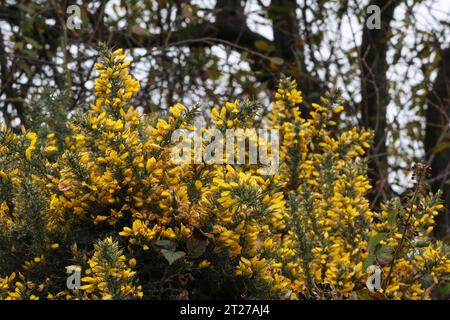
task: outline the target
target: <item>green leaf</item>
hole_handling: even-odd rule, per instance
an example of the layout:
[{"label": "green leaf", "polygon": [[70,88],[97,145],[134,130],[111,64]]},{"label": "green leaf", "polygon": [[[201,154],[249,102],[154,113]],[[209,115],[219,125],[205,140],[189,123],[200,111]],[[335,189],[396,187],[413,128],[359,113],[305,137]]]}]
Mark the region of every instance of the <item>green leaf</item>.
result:
[{"label": "green leaf", "polygon": [[391,247],[386,245],[382,245],[379,249],[376,250],[376,255],[390,253],[391,253],[395,250]]},{"label": "green leaf", "polygon": [[30,78],[31,78],[33,74],[33,73],[29,65],[23,60],[19,60],[18,63],[19,67],[25,72],[29,79]]},{"label": "green leaf", "polygon": [[33,59],[34,59],[38,60],[39,58],[39,57],[36,51],[32,49],[31,50],[29,49],[25,49],[23,52],[29,57]]},{"label": "green leaf", "polygon": [[374,300],[369,294],[368,292],[362,292],[357,294],[358,300]]},{"label": "green leaf", "polygon": [[450,142],[446,141],[442,141],[444,142],[441,142],[434,147],[432,151],[434,155],[440,153],[445,150],[449,148],[450,148]]},{"label": "green leaf", "polygon": [[368,244],[368,249],[370,253],[373,253],[376,247],[380,242],[381,241],[385,239],[388,234],[387,232],[380,232],[371,238]]},{"label": "green leaf", "polygon": [[20,9],[28,13],[33,14],[35,13],[35,8],[33,4],[31,3],[26,5],[20,4],[18,4],[19,9]]},{"label": "green leaf", "polygon": [[421,248],[430,246],[431,243],[428,241],[417,241],[419,242],[415,242],[414,245],[416,247]]},{"label": "green leaf", "polygon": [[186,253],[182,251],[174,251],[163,249],[161,249],[161,252],[166,259],[169,263],[169,265],[170,265],[176,261],[186,256]]},{"label": "green leaf", "polygon": [[278,57],[271,57],[270,59],[271,63],[275,64],[276,65],[281,65],[285,62],[284,61],[282,58]]},{"label": "green leaf", "polygon": [[139,36],[146,36],[150,35],[150,32],[148,30],[141,27],[137,25],[133,25],[130,29],[132,33],[133,33]]},{"label": "green leaf", "polygon": [[363,271],[366,272],[367,268],[375,263],[375,255],[369,255],[366,259],[363,264]]},{"label": "green leaf", "polygon": [[395,212],[390,212],[388,215],[387,220],[390,227],[394,226],[396,222],[396,218],[398,213],[397,211],[393,211]]},{"label": "green leaf", "polygon": [[424,289],[428,288],[432,286],[434,282],[433,283],[433,278],[430,274],[425,274],[421,280],[421,284]]},{"label": "green leaf", "polygon": [[445,295],[446,295],[450,294],[450,282],[448,283],[447,283],[443,285],[438,286],[438,290],[440,294]]},{"label": "green leaf", "polygon": [[38,50],[43,48],[43,46],[37,41],[30,37],[26,36],[22,37],[30,44],[34,47],[32,48],[38,49]]},{"label": "green leaf", "polygon": [[240,59],[242,60],[246,60],[248,57],[248,52],[244,51],[240,54]]},{"label": "green leaf", "polygon": [[213,80],[217,80],[221,77],[222,73],[217,69],[211,68],[207,70],[208,77]]},{"label": "green leaf", "polygon": [[377,259],[378,262],[383,265],[387,265],[390,264],[393,258],[393,248],[385,245],[382,245],[381,247],[377,249],[375,255]]},{"label": "green leaf", "polygon": [[269,45],[266,41],[262,40],[258,40],[254,42],[254,47],[260,51],[266,52],[268,51],[270,46]]}]

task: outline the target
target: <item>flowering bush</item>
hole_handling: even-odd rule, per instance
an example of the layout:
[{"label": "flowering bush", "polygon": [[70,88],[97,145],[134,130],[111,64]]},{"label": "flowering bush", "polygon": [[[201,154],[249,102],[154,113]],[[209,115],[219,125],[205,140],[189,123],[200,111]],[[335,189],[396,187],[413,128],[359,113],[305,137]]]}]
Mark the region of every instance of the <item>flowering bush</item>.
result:
[{"label": "flowering bush", "polygon": [[[139,83],[129,72],[130,65],[121,49],[112,52],[103,48],[103,61],[96,66],[100,76],[95,83],[95,100],[87,114],[74,116],[54,132],[48,122],[39,123],[36,132],[24,129],[20,135],[5,128],[0,133],[0,299],[159,299],[164,298],[349,299],[426,299],[445,292],[450,271],[449,249],[442,243],[430,240],[429,235],[433,227],[433,218],[442,207],[438,195],[429,194],[426,186],[427,166],[420,164],[415,167],[416,185],[405,199],[394,199],[384,204],[380,212],[372,212],[365,194],[370,188],[363,156],[370,145],[371,132],[354,128],[340,130],[335,126],[342,108],[334,98],[322,99],[321,104],[313,104],[308,114],[301,106],[302,97],[293,80],[281,79],[270,114],[266,117],[257,117],[258,104],[253,102],[228,102],[211,110],[210,121],[220,130],[254,127],[266,125],[280,133],[280,168],[275,175],[263,175],[258,165],[196,164],[175,164],[170,154],[177,142],[171,136],[178,129],[193,130],[193,120],[198,114],[198,106],[191,109],[177,103],[167,115],[143,115],[132,106],[132,96],[139,91]],[[81,272],[81,286],[72,290],[66,286],[66,269],[75,265]],[[381,288],[370,292],[365,283],[376,266],[381,269]]]}]

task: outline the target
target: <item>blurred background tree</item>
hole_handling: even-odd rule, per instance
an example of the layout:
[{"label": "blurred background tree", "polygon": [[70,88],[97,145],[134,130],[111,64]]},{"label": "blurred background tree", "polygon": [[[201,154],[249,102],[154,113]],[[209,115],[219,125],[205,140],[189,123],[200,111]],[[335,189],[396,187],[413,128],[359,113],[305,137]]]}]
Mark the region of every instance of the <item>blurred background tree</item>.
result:
[{"label": "blurred background tree", "polygon": [[[370,156],[370,177],[374,187],[371,196],[374,207],[388,195],[405,193],[412,163],[425,158],[432,164],[433,174],[429,182],[434,190],[442,188],[446,204],[450,209],[450,136],[449,130],[450,106],[450,2],[446,0],[189,0],[71,1],[14,1],[0,0],[0,120],[13,128],[36,125],[36,108],[40,108],[33,98],[47,87],[65,97],[58,100],[69,115],[75,109],[87,109],[92,87],[99,40],[111,46],[127,48],[135,61],[135,72],[142,86],[138,104],[143,112],[163,110],[177,101],[189,104],[199,101],[206,109],[222,102],[229,96],[256,98],[268,102],[267,95],[283,72],[297,80],[305,98],[304,111],[321,96],[339,89],[346,104],[346,113],[341,120],[341,127],[357,124],[374,130],[374,141]],[[79,5],[81,16],[80,29],[67,28],[68,6]],[[450,233],[449,208],[446,213],[439,216],[435,236],[442,238]],[[374,4],[380,8],[380,29],[373,29],[366,23],[373,13],[367,9]]]}]

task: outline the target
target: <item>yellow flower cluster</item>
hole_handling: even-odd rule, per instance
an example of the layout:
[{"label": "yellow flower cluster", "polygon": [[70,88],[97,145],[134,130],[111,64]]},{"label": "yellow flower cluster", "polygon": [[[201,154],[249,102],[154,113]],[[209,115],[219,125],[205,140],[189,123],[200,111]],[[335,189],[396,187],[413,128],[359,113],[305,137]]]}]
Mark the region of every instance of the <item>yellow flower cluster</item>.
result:
[{"label": "yellow flower cluster", "polygon": [[39,300],[39,297],[38,297],[32,293],[31,294],[32,290],[36,290],[36,292],[43,292],[43,286],[36,287],[35,284],[29,281],[25,281],[25,278],[23,274],[19,273],[18,278],[14,271],[10,276],[0,279],[0,290],[5,291],[4,298],[6,300]]},{"label": "yellow flower cluster", "polygon": [[[375,256],[378,263],[383,269],[385,276],[385,290],[387,295],[400,299],[423,299],[429,296],[427,288],[416,283],[411,285],[413,281],[421,278],[420,274],[427,274],[420,280],[436,286],[442,280],[440,276],[448,274],[450,267],[450,259],[448,259],[448,248],[439,243],[431,243],[429,236],[433,230],[434,218],[444,206],[432,200],[434,198],[427,194],[421,194],[417,190],[408,201],[407,206],[403,206],[398,202],[387,203],[381,212],[374,215],[376,222],[371,235],[378,238],[379,242],[371,253]],[[393,210],[388,206],[395,206],[398,210]]]},{"label": "yellow flower cluster", "polygon": [[28,132],[30,133],[27,133],[26,138],[31,142],[25,152],[25,156],[27,160],[30,160],[31,158],[32,153],[35,149],[37,140],[37,136],[36,133],[32,132]]},{"label": "yellow flower cluster", "polygon": [[85,294],[84,298],[109,300],[113,299],[142,298],[143,295],[141,286],[136,286],[132,283],[136,273],[129,268],[136,265],[135,259],[130,259],[127,266],[126,258],[119,249],[117,243],[113,242],[112,238],[108,237],[104,241],[100,242],[95,245],[95,251],[92,258],[88,260],[89,267],[86,271],[86,276],[80,280],[84,283],[80,288]]},{"label": "yellow flower cluster", "polygon": [[[430,298],[430,288],[450,272],[449,253],[445,245],[428,240],[434,216],[441,206],[435,196],[420,191],[407,207],[388,202],[381,212],[372,212],[365,194],[370,188],[363,156],[370,146],[371,132],[354,129],[339,130],[336,125],[342,106],[326,99],[308,109],[301,107],[302,96],[294,81],[282,79],[269,115],[262,123],[268,123],[270,129],[280,130],[280,168],[275,175],[263,175],[256,165],[198,164],[176,164],[171,157],[172,135],[180,127],[191,131],[195,111],[176,103],[165,117],[145,116],[131,105],[132,97],[139,89],[139,83],[129,72],[130,63],[121,49],[113,52],[105,50],[102,62],[96,65],[100,76],[95,82],[95,99],[88,114],[74,117],[68,124],[72,134],[58,142],[57,133],[48,135],[44,143],[39,143],[36,133],[26,131],[23,137],[4,134],[17,143],[0,145],[2,152],[12,155],[16,162],[0,158],[0,188],[20,190],[38,195],[45,211],[30,205],[24,197],[12,201],[0,196],[0,237],[18,238],[16,230],[28,223],[29,212],[40,212],[33,245],[36,251],[30,255],[31,244],[18,243],[14,250],[24,251],[21,271],[0,264],[0,272],[7,275],[0,279],[0,298],[9,299],[59,298],[64,299],[126,299],[205,296],[211,283],[221,284],[224,292],[234,292],[235,297],[295,299],[360,298],[368,276],[366,266],[377,265],[383,269],[383,288],[378,291],[386,298],[405,299]],[[252,126],[256,105],[235,101],[211,109],[211,119],[219,130]],[[75,260],[83,275],[81,288],[72,293],[64,284],[65,270]],[[51,265],[46,261],[57,261],[53,276],[35,276]],[[75,243],[83,250],[68,258],[66,253]],[[430,278],[432,282],[426,287],[423,280]],[[196,289],[188,294],[188,286]],[[233,284],[226,283],[232,277]]]},{"label": "yellow flower cluster", "polygon": [[220,112],[218,107],[214,107],[211,112],[211,118],[219,128],[223,126],[227,128],[237,127],[241,124],[237,116],[239,109],[239,103],[240,102],[236,101],[232,103],[230,102],[226,102],[225,105],[220,108]]}]

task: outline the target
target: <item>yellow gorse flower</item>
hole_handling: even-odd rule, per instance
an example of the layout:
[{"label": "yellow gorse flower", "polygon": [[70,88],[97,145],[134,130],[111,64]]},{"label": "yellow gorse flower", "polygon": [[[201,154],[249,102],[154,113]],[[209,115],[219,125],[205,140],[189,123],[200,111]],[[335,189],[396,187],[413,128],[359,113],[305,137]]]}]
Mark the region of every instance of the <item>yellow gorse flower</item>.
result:
[{"label": "yellow gorse flower", "polygon": [[[104,49],[103,60],[95,65],[99,74],[94,87],[95,98],[87,115],[67,122],[71,133],[60,142],[57,133],[46,135],[45,147],[37,148],[37,133],[27,132],[22,140],[10,135],[11,140],[23,141],[25,153],[10,152],[17,160],[17,167],[5,166],[0,162],[0,187],[39,190],[46,210],[42,215],[39,253],[30,256],[24,255],[20,270],[0,278],[0,299],[131,299],[163,297],[185,297],[187,287],[195,287],[198,292],[231,276],[240,285],[238,294],[252,298],[357,298],[367,279],[366,265],[370,262],[380,267],[386,276],[391,266],[394,270],[381,293],[389,299],[422,299],[430,297],[430,286],[436,286],[450,270],[447,246],[438,242],[428,243],[434,217],[442,206],[434,195],[420,193],[412,207],[404,208],[394,201],[386,203],[379,212],[372,211],[365,196],[370,187],[363,157],[370,146],[371,132],[354,128],[338,130],[335,124],[344,107],[326,99],[308,109],[301,105],[302,95],[294,81],[283,78],[275,94],[275,101],[265,122],[280,133],[280,169],[272,176],[263,175],[256,165],[175,164],[171,157],[172,133],[181,128],[191,131],[195,110],[178,103],[169,108],[167,116],[157,118],[141,114],[132,104],[132,98],[140,89],[139,82],[130,74],[130,63],[121,48],[113,52]],[[253,125],[254,105],[241,101],[234,101],[212,108],[210,118],[220,131]],[[33,278],[34,273],[58,259],[66,259],[69,249],[73,256],[66,266],[75,258],[82,269],[81,289],[70,291],[53,279]],[[0,227],[11,236],[24,223],[29,207],[23,199],[3,199],[0,194]],[[400,245],[405,226],[394,221],[397,215],[409,216],[409,224],[414,232],[409,239],[415,244],[398,250],[400,255],[393,260],[393,253]],[[28,162],[32,156],[44,164],[31,175],[19,166],[23,157]],[[424,278],[432,281],[428,288],[421,285]],[[0,150],[5,153],[9,146],[0,144]],[[60,292],[51,291],[60,286]]]},{"label": "yellow gorse flower", "polygon": [[28,161],[31,160],[31,156],[33,151],[35,150],[37,141],[37,134],[33,132],[28,132],[26,135],[26,137],[29,141],[29,145],[25,152],[25,156]]}]

